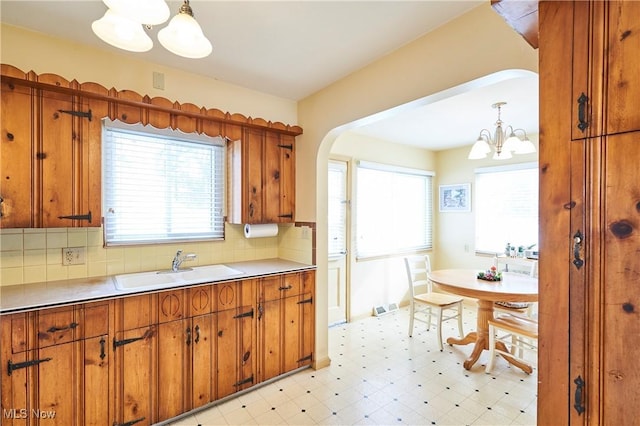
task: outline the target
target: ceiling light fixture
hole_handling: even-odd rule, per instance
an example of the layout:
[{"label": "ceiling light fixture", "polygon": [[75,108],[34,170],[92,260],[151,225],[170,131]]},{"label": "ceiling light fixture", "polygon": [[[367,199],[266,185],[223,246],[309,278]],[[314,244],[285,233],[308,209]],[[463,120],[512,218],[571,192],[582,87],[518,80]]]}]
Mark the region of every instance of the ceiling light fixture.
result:
[{"label": "ceiling light fixture", "polygon": [[101,39],[107,43],[121,49],[134,52],[145,52],[149,50],[153,47],[153,42],[144,30],[141,24],[117,13],[108,9],[102,18],[93,22],[91,26],[94,33]]},{"label": "ceiling light fixture", "polygon": [[[170,15],[169,7],[164,0],[102,0],[109,7],[102,19],[92,22],[92,30],[100,39],[118,48],[134,52],[145,52],[153,48],[153,42],[143,29],[166,22]],[[189,4],[189,0],[184,0],[184,4],[180,8],[177,15],[171,19],[168,26],[158,31],[158,38],[161,44],[168,50],[177,55],[188,58],[202,58],[208,56],[212,50],[212,45],[204,35],[200,26],[193,17],[193,12]]]},{"label": "ceiling light fixture", "polygon": [[[515,129],[510,125],[503,128],[504,123],[501,119],[501,107],[507,102],[497,102],[491,106],[498,109],[498,117],[495,123],[496,128],[493,138],[490,131],[486,129],[482,129],[477,140],[472,147],[467,159],[481,159],[491,152],[491,145],[494,149],[494,154],[492,158],[497,160],[508,159],[512,158],[512,154],[526,154],[535,152],[536,148],[529,139],[524,129]],[[522,132],[522,137],[518,136],[516,132]]]},{"label": "ceiling light fixture", "polygon": [[184,4],[180,8],[177,15],[172,18],[168,26],[162,29],[158,33],[158,38],[161,44],[168,50],[177,55],[189,58],[200,58],[208,56],[212,50],[212,45],[204,35],[200,26],[195,19],[188,0],[184,0]]}]

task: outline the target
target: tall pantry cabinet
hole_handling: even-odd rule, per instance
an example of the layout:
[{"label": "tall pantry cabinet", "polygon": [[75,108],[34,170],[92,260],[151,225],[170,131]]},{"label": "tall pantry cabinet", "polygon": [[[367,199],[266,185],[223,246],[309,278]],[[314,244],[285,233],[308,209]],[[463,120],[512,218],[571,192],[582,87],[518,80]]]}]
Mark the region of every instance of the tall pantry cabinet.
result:
[{"label": "tall pantry cabinet", "polygon": [[540,134],[540,200],[541,244],[539,313],[540,317],[538,415],[538,424],[631,424],[640,417],[640,394],[634,390],[640,388],[640,346],[636,343],[640,333],[640,123],[640,2],[622,1],[541,1],[539,7]]}]

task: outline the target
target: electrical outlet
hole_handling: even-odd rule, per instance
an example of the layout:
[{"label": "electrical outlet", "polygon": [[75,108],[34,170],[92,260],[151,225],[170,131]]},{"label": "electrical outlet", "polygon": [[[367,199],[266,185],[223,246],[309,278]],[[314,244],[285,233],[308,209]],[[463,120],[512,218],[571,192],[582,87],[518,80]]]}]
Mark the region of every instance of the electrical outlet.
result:
[{"label": "electrical outlet", "polygon": [[85,264],[86,254],[86,249],[83,247],[72,247],[68,248],[62,248],[62,265],[78,265]]}]

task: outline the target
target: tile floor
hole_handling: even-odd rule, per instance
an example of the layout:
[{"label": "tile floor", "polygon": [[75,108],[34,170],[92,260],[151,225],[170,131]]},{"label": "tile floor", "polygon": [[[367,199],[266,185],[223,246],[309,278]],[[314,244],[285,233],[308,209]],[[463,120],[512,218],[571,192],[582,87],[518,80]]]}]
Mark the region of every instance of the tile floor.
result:
[{"label": "tile floor", "polygon": [[[319,370],[307,369],[202,411],[174,421],[171,426],[222,425],[507,425],[536,425],[536,392],[537,370],[530,376],[498,359],[492,374],[486,374],[483,369],[487,359],[486,351],[470,372],[463,369],[462,363],[470,351],[470,346],[445,346],[443,353],[438,350],[434,331],[418,331],[422,323],[417,323],[412,339],[407,336],[408,310],[404,308],[381,317],[372,317],[346,324],[331,327],[329,333],[329,355],[332,361],[329,367]],[[463,316],[465,332],[475,329],[475,307],[465,307]],[[450,321],[442,331],[445,338],[456,334],[455,321]]]}]

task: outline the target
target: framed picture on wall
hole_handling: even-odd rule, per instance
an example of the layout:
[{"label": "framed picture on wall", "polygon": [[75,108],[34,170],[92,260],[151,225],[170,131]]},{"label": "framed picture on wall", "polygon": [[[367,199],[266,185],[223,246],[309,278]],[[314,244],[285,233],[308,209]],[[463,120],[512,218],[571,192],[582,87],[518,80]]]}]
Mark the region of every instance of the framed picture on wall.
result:
[{"label": "framed picture on wall", "polygon": [[439,212],[471,212],[471,186],[468,182],[464,184],[442,185],[439,186]]}]

